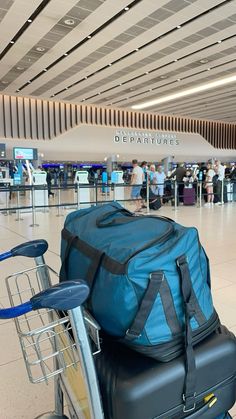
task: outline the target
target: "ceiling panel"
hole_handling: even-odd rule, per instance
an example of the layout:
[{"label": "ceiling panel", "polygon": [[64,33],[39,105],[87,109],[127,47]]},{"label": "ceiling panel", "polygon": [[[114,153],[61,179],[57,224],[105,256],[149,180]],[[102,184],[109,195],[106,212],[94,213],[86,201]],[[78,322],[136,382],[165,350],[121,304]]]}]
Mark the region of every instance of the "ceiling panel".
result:
[{"label": "ceiling panel", "polygon": [[[13,94],[61,100],[130,108],[134,104],[175,93],[181,90],[217,79],[236,74],[236,0],[118,0],[31,0],[0,0],[0,90],[6,94]],[[235,122],[236,108],[234,104],[236,96],[236,84],[227,86],[153,107],[147,111],[209,118]]]}]

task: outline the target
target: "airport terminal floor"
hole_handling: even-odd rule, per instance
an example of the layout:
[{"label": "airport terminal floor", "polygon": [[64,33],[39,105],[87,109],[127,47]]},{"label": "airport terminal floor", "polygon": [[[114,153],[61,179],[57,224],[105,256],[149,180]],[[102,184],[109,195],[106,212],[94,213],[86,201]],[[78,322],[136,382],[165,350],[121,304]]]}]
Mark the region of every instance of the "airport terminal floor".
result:
[{"label": "airport terminal floor", "polygon": [[[199,231],[201,241],[210,259],[211,272],[214,303],[223,324],[227,326],[232,332],[236,333],[236,308],[235,304],[236,282],[235,274],[236,268],[236,226],[235,221],[236,203],[230,203],[223,206],[215,206],[211,208],[186,207],[181,206],[176,210],[169,206],[163,207],[158,211],[151,211],[151,215],[161,215],[169,217],[186,226],[196,226]],[[35,385],[29,383],[13,321],[9,320],[1,323],[0,368],[0,395],[1,419],[31,419],[44,412],[53,409],[53,388],[51,382],[48,386],[44,383]],[[30,227],[31,221],[31,214],[23,214],[23,221],[15,221],[15,214],[6,216],[0,215],[1,252],[25,241],[37,238],[45,238],[49,244],[49,249],[46,255],[46,262],[58,272],[60,268],[60,237],[65,217],[56,217],[56,210],[51,210],[50,213],[37,213],[37,219],[38,227]],[[32,265],[27,259],[19,257],[12,262],[12,260],[2,262],[1,271],[0,296],[0,306],[5,307],[9,305],[4,277],[14,272],[27,268]],[[232,417],[236,417],[236,408],[234,407],[231,412]],[[70,212],[66,211],[65,215]]]}]

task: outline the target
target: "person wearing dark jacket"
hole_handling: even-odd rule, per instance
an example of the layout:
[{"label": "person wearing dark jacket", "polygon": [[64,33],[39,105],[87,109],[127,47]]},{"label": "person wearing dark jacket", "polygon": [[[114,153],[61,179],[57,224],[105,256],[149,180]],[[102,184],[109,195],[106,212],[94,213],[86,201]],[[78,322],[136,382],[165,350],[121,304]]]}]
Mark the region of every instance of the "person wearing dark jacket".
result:
[{"label": "person wearing dark jacket", "polygon": [[178,202],[184,203],[183,202],[183,192],[184,186],[183,179],[185,175],[186,171],[184,164],[185,163],[180,163],[182,164],[178,164],[177,167],[174,172],[170,175],[170,179],[175,177],[178,187]]},{"label": "person wearing dark jacket", "polygon": [[47,176],[46,175],[46,180],[48,188],[48,198],[51,194],[51,196],[54,196],[54,192],[53,194],[51,190],[52,182],[52,176],[49,170],[46,170]]}]

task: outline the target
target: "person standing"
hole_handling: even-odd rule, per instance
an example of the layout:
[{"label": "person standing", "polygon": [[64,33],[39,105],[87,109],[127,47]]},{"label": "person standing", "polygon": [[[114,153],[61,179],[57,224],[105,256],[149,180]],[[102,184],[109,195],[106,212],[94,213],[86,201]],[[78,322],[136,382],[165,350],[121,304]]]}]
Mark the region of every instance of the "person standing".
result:
[{"label": "person standing", "polygon": [[236,165],[234,164],[231,170],[230,177],[230,179],[233,184],[233,201],[236,202]]},{"label": "person standing", "polygon": [[174,172],[170,175],[170,179],[175,177],[176,179],[178,190],[178,202],[184,203],[183,202],[183,192],[184,186],[183,179],[185,175],[186,171],[184,163],[181,163],[177,165],[177,167]]},{"label": "person standing", "polygon": [[157,189],[157,195],[159,195],[162,203],[164,192],[164,183],[166,178],[165,174],[161,165],[160,164],[157,166],[157,170],[155,175],[156,179]]},{"label": "person standing", "polygon": [[217,161],[216,159],[215,167],[215,171],[218,176],[218,178],[216,188],[216,193],[218,198],[218,202],[216,202],[216,205],[223,205],[224,203],[222,191],[223,185],[223,181],[225,177],[225,168],[218,159]]},{"label": "person standing", "polygon": [[205,185],[204,185],[207,192],[207,201],[204,205],[207,207],[208,207],[212,206],[214,202],[213,183],[213,178],[215,174],[215,172],[211,163],[208,163],[207,166],[207,171],[205,181]]},{"label": "person standing", "polygon": [[133,159],[132,162],[133,169],[131,179],[131,197],[135,202],[136,207],[134,211],[139,212],[141,211],[141,198],[140,193],[142,186],[144,178],[144,174],[142,168],[138,166],[138,161],[135,159]]}]

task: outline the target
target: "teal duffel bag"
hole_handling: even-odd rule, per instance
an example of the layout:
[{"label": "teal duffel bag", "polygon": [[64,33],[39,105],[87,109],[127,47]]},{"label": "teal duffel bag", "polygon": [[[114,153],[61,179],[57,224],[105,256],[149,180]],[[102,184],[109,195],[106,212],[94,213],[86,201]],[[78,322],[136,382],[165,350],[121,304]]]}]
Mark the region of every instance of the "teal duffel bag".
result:
[{"label": "teal duffel bag", "polygon": [[62,234],[61,255],[62,263],[61,280],[82,278],[87,280],[91,288],[89,303],[92,313],[105,332],[124,341],[138,351],[162,361],[167,361],[179,355],[183,348],[183,335],[187,326],[186,317],[191,327],[193,344],[198,343],[219,326],[219,319],[213,307],[210,285],[210,276],[208,259],[200,243],[196,228],[184,227],[167,218],[153,216],[136,216],[116,203],[113,203],[73,212],[67,216]]},{"label": "teal duffel bag", "polygon": [[186,355],[186,380],[184,393],[186,406],[192,406],[194,397],[196,376],[193,346],[213,332],[219,325],[219,319],[213,307],[210,285],[210,275],[208,259],[200,242],[196,228],[184,227],[167,218],[153,216],[136,216],[115,202],[73,212],[67,216],[62,234],[61,254],[62,264],[60,280],[87,279],[91,289],[88,305],[93,315],[105,332],[147,356],[152,357],[160,361],[169,361],[178,356],[184,351]]}]

